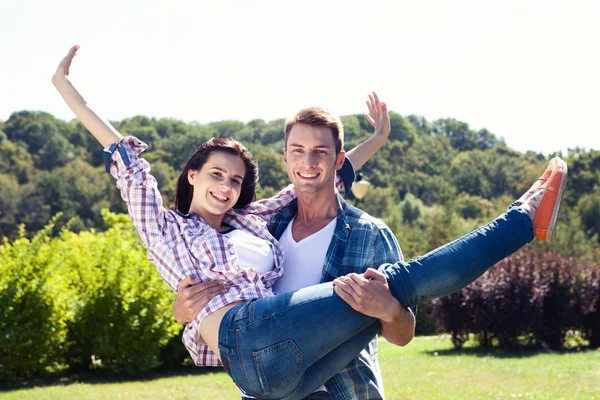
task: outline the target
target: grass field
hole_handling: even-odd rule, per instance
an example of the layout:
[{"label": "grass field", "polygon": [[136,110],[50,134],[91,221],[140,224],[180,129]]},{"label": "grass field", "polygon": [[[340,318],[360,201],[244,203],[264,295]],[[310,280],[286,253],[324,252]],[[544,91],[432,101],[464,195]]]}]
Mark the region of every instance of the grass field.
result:
[{"label": "grass field", "polygon": [[[595,351],[535,352],[509,353],[477,350],[468,347],[460,352],[453,351],[449,339],[438,337],[418,337],[409,345],[403,348],[393,346],[382,340],[380,344],[380,363],[383,373],[387,399],[587,399],[600,399],[600,349]],[[0,392],[1,400],[44,399],[209,399],[240,399],[237,390],[226,374],[218,369],[192,369],[168,374],[153,373],[145,380],[114,380],[95,381],[64,378],[59,382],[43,384],[32,387]]]}]

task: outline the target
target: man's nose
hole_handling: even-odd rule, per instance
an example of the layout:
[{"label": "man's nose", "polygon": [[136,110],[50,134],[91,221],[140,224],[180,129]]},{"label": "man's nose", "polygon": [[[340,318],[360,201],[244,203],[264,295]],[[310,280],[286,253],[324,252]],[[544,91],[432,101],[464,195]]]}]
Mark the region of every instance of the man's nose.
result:
[{"label": "man's nose", "polygon": [[307,153],[304,158],[304,164],[310,167],[312,167],[316,166],[317,162],[317,160],[316,156],[310,153]]}]

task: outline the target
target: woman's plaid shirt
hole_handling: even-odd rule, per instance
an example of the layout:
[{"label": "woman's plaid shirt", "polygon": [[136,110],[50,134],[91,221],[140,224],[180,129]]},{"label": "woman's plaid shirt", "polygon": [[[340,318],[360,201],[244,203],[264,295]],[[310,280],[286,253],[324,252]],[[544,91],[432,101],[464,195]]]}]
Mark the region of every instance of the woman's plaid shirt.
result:
[{"label": "woman's plaid shirt", "polygon": [[269,219],[296,197],[293,187],[289,186],[273,198],[253,203],[242,210],[231,210],[224,216],[224,222],[235,228],[246,231],[270,243],[274,256],[274,269],[260,276],[254,269],[240,269],[236,250],[226,237],[220,234],[194,213],[184,215],[176,211],[164,209],[161,195],[158,190],[156,180],[150,173],[150,166],[145,160],[137,157],[147,148],[146,144],[133,137],[126,137],[121,142],[112,144],[105,149],[105,162],[107,169],[117,180],[117,186],[126,202],[130,216],[141,237],[142,243],[147,250],[147,257],[156,267],[166,284],[174,291],[186,276],[191,276],[200,281],[222,280],[230,285],[230,289],[224,294],[215,297],[184,330],[183,341],[197,366],[221,366],[216,356],[208,347],[198,343],[199,325],[203,318],[224,306],[235,301],[273,296],[272,285],[282,273],[283,249],[267,229]]}]

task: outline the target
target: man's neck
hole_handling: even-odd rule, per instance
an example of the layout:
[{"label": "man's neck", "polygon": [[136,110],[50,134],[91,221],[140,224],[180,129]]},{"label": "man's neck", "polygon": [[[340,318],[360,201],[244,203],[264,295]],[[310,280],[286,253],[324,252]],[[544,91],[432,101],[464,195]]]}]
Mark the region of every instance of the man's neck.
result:
[{"label": "man's neck", "polygon": [[337,196],[335,190],[329,190],[316,193],[297,193],[298,205],[298,211],[296,219],[299,219],[304,222],[309,223],[317,219],[332,219],[337,215],[338,205]]},{"label": "man's neck", "polygon": [[298,211],[292,227],[292,235],[297,242],[321,230],[337,216],[338,208],[337,196],[334,190],[326,193],[298,193]]}]

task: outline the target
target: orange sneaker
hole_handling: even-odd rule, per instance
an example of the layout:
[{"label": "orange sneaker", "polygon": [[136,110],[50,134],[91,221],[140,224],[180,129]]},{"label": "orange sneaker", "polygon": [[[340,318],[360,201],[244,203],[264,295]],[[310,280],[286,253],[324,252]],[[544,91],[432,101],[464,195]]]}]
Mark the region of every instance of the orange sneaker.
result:
[{"label": "orange sneaker", "polygon": [[551,159],[546,169],[542,175],[538,179],[530,188],[530,189],[521,196],[517,201],[520,203],[525,203],[533,194],[537,192],[540,187],[549,179],[554,169],[558,163],[563,161],[559,157],[555,157]]},{"label": "orange sneaker", "polygon": [[[552,166],[549,176],[545,182],[541,185],[539,190],[544,190],[543,196],[534,216],[533,221],[535,237],[545,241],[550,242],[554,239],[556,226],[561,202],[566,186],[568,169],[566,163],[561,159],[557,157],[550,161]],[[547,169],[542,178],[548,171]]]}]

